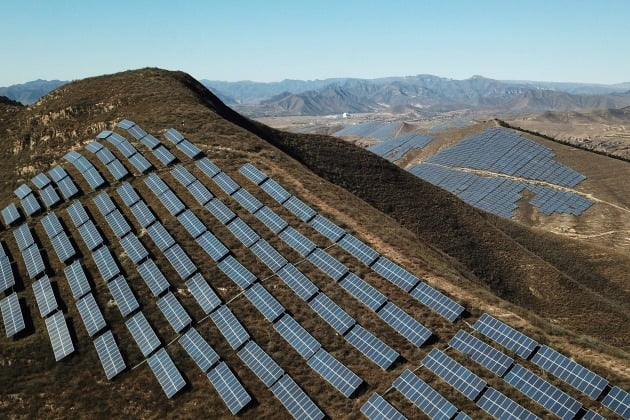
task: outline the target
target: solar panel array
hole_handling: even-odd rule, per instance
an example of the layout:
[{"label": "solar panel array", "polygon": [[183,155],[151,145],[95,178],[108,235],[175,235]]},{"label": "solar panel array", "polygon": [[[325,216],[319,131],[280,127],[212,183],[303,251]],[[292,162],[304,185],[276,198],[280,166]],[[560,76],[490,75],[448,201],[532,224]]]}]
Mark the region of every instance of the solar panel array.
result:
[{"label": "solar panel array", "polygon": [[167,397],[171,398],[186,385],[186,382],[169,355],[163,347],[147,359],[148,364],[156,377]]},{"label": "solar panel array", "polygon": [[82,175],[91,188],[95,190],[106,184],[106,182],[98,171],[89,160],[77,152],[75,151],[71,151],[64,156],[64,159],[75,166]]},{"label": "solar panel array", "polygon": [[119,151],[134,167],[141,174],[146,172],[153,167],[149,161],[126,139],[122,136],[116,133],[109,131],[103,131],[99,136],[99,138],[103,138],[116,147]]},{"label": "solar panel array", "polygon": [[474,323],[473,328],[508,349],[514,352],[521,357],[525,359],[529,357],[538,345],[538,343],[524,334],[486,313],[485,313]]},{"label": "solar panel array", "polygon": [[376,393],[374,393],[361,408],[361,413],[370,420],[406,420],[406,418],[380,395]]},{"label": "solar panel array", "polygon": [[336,136],[344,136],[351,135],[383,140],[391,138],[399,128],[400,124],[396,122],[371,121],[370,121],[347,125],[333,134]]},{"label": "solar panel array", "polygon": [[538,417],[500,392],[491,387],[489,387],[477,402],[477,405],[493,417],[499,419],[511,419],[534,420],[538,419]]},{"label": "solar panel array", "polygon": [[433,419],[449,419],[454,416],[458,410],[455,406],[417,376],[409,370],[405,370],[393,383],[393,387],[408,399],[424,413]]},{"label": "solar panel array", "polygon": [[45,321],[52,347],[54,355],[56,361],[59,361],[74,352],[74,346],[71,339],[67,324],[62,312],[58,311],[46,318]]},{"label": "solar panel array", "polygon": [[474,401],[486,386],[486,382],[478,376],[443,352],[435,348],[428,353],[422,361],[423,366],[427,368],[443,379],[469,399]]},{"label": "solar panel array", "polygon": [[425,148],[424,147],[433,140],[433,138],[419,133],[411,133],[408,134],[387,138],[380,142],[367,148],[370,151],[392,162],[394,162],[400,159],[408,152],[412,150]]},{"label": "solar panel array", "polygon": [[12,337],[25,329],[25,324],[19,299],[17,294],[14,292],[0,300],[0,308],[7,337]]}]

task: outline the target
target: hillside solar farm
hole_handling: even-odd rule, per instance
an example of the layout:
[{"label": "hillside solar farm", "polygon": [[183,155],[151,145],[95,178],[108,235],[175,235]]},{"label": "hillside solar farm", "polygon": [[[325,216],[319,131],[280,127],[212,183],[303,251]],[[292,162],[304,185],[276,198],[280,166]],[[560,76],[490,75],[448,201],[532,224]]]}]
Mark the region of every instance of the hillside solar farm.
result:
[{"label": "hillside solar farm", "polygon": [[[630,418],[630,394],[606,375],[573,360],[572,356],[467,302],[459,301],[399,263],[387,247],[374,248],[368,239],[350,232],[343,222],[329,218],[305,197],[295,192],[282,176],[271,175],[251,161],[228,173],[174,127],[154,136],[126,118],[113,130],[104,130],[83,147],[66,152],[62,162],[16,188],[12,202],[2,210],[0,261],[1,312],[6,335],[19,342],[33,336],[33,325],[45,325],[52,354],[60,365],[80,352],[96,354],[90,380],[116,381],[149,368],[167,400],[199,387],[181,366],[193,366],[207,378],[207,392],[224,403],[217,416],[248,415],[271,394],[284,409],[278,418],[322,419],[344,411],[347,418],[402,419],[401,400],[413,407],[413,416],[440,419],[530,419],[554,417],[572,419]],[[573,190],[586,176],[556,161],[552,151],[509,130],[492,127],[410,166],[409,172],[453,193],[472,206],[511,218],[525,189],[533,193],[530,203],[545,214],[562,213],[581,215],[594,203]],[[432,136],[411,133],[391,138],[395,124],[360,128],[385,140],[369,149],[393,162],[431,143]],[[287,343],[293,353],[271,351],[259,329]],[[308,395],[314,377],[325,381],[327,399]],[[295,307],[306,308],[319,318],[306,326],[296,315]],[[256,380],[243,379],[228,352],[234,353]],[[256,312],[256,334],[244,322],[246,304]],[[76,337],[86,333],[94,348],[82,348]],[[421,310],[411,310],[392,291],[403,294]],[[425,352],[419,361],[408,355],[419,348]],[[241,259],[242,249],[253,255],[255,263]],[[300,377],[281,367],[299,365]],[[254,274],[253,265],[266,267],[265,276]],[[209,264],[219,269],[214,276],[204,275]],[[310,266],[325,282],[313,282]],[[207,324],[213,324],[218,334],[208,334]],[[350,353],[355,364],[344,363]]]}]

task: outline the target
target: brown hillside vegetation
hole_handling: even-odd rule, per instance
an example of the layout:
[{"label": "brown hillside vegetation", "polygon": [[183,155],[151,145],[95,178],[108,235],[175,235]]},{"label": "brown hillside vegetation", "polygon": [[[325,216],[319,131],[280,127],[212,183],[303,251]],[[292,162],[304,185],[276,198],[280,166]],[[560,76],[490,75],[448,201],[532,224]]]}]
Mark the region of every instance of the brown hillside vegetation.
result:
[{"label": "brown hillside vegetation", "polygon": [[[323,248],[332,244],[238,173],[238,168],[250,161],[314,208],[465,306],[472,322],[485,310],[533,337],[560,350],[625,389],[630,386],[630,294],[625,276],[630,270],[630,259],[602,249],[590,248],[570,239],[558,238],[479,211],[367,151],[329,136],[301,135],[277,131],[238,115],[187,74],[156,69],[143,69],[68,83],[29,107],[0,107],[1,208],[14,199],[11,191],[40,171],[48,171],[71,148],[79,149],[103,129],[112,129],[120,119],[130,118],[156,137],[169,127],[175,127],[240,184]],[[83,327],[59,263],[37,217],[28,222],[42,246],[78,352],[57,364],[54,360],[43,320],[39,316],[29,281],[20,279],[17,289],[28,315],[29,332],[17,340],[0,337],[0,411],[11,417],[139,417],[162,418],[166,416],[226,418],[230,414],[205,377],[177,344],[167,349],[189,384],[189,389],[168,401],[125,327],[123,317],[112,303],[84,244],[76,240],[83,264],[90,272],[96,298],[131,370],[110,383],[105,379],[92,343]],[[299,263],[300,269],[322,290],[365,327],[402,354],[401,360],[385,372],[363,357],[274,276],[263,284],[332,355],[367,382],[353,399],[347,400],[313,371],[246,299],[237,297],[229,306],[257,343],[283,367],[327,415],[334,418],[360,418],[358,410],[374,391],[384,394],[402,371],[416,368],[430,348],[443,348],[458,329],[468,329],[464,320],[448,323],[336,246],[328,251],[430,329],[436,337],[418,349],[309,263]],[[288,418],[287,412],[237,356],[210,321],[195,326],[233,371],[256,401],[242,413],[242,418]],[[146,187],[141,177],[131,177],[132,184],[197,265],[225,303],[239,292]],[[64,165],[85,193],[80,198],[98,224],[148,318],[165,344],[177,338],[160,314],[129,259],[122,257],[122,249],[92,202],[89,190],[74,167]],[[159,175],[260,280],[272,274],[165,170]],[[177,297],[196,321],[204,316],[176,275],[113,190],[118,184],[109,177],[107,190],[133,228],[177,290]],[[295,265],[302,258],[207,179],[185,156],[171,148],[178,158],[224,202]],[[449,353],[496,388],[542,418],[551,414],[460,354]],[[482,410],[424,368],[415,373],[473,418],[489,418]],[[29,278],[10,231],[2,230],[0,237],[21,279]],[[545,378],[585,404],[612,419],[615,415],[552,376]],[[386,398],[409,418],[418,418],[420,412],[398,392],[389,392]],[[79,237],[62,205],[56,211],[73,238]],[[530,361],[519,360],[524,366],[541,373]],[[92,160],[104,176],[109,175],[96,159]]]}]

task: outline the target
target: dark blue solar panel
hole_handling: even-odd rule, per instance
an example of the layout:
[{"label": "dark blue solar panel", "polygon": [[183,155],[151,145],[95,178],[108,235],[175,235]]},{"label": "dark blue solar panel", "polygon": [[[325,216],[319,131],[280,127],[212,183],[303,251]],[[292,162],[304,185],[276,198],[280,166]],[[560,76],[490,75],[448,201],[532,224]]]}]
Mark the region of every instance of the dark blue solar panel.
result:
[{"label": "dark blue solar panel", "polygon": [[338,242],[340,246],[360,261],[367,265],[371,265],[380,255],[380,254],[360,240],[349,234],[347,234]]},{"label": "dark blue solar panel", "polygon": [[189,192],[200,204],[205,206],[214,196],[199,180],[195,180],[194,182],[190,184],[187,188]]},{"label": "dark blue solar panel", "polygon": [[432,335],[431,331],[424,326],[392,302],[389,302],[380,309],[377,313],[385,322],[409,341],[413,344],[419,347],[423,345],[426,340]]},{"label": "dark blue solar panel", "polygon": [[369,420],[406,420],[406,418],[380,395],[374,392],[372,395],[361,408],[361,413]]},{"label": "dark blue solar panel", "polygon": [[321,291],[309,302],[309,306],[325,321],[340,334],[343,335],[351,328],[355,325],[356,321],[346,312]]},{"label": "dark blue solar panel", "polygon": [[278,273],[278,276],[302,299],[306,301],[310,299],[314,294],[318,292],[318,288],[302,273],[293,265],[289,263],[282,268]]},{"label": "dark blue solar panel", "polygon": [[309,397],[293,380],[287,373],[281,378],[271,387],[271,391],[287,410],[295,419],[320,420],[324,418],[325,414],[321,411]]},{"label": "dark blue solar panel", "polygon": [[267,387],[271,386],[284,375],[284,370],[257,344],[253,341],[249,341],[238,353],[238,355],[243,361]]},{"label": "dark blue solar panel", "polygon": [[284,313],[285,309],[262,285],[261,283],[256,283],[245,291],[245,295],[259,311],[268,321],[273,322]]},{"label": "dark blue solar panel", "polygon": [[316,247],[316,245],[293,227],[289,226],[280,233],[279,237],[292,248],[298,252],[301,255],[305,257],[311,253]]},{"label": "dark blue solar panel", "polygon": [[250,193],[244,189],[240,189],[233,194],[233,198],[242,206],[251,213],[254,213],[264,205]]},{"label": "dark blue solar panel", "polygon": [[260,239],[259,235],[248,225],[244,222],[241,218],[237,217],[230,222],[227,226],[234,236],[242,242],[246,247],[250,247]]},{"label": "dark blue solar panel", "polygon": [[230,221],[236,217],[236,216],[220,199],[214,198],[205,204],[205,206],[221,223],[226,224]]},{"label": "dark blue solar panel", "polygon": [[421,363],[427,368],[443,379],[469,399],[474,401],[485,387],[486,383],[482,379],[459,363],[454,360],[439,349],[433,348],[425,357]]},{"label": "dark blue solar panel", "polygon": [[164,252],[164,255],[180,277],[184,280],[193,274],[197,269],[194,263],[190,259],[187,254],[183,251],[179,244],[175,244]]},{"label": "dark blue solar panel", "polygon": [[251,397],[229,368],[225,362],[221,362],[208,373],[208,378],[215,388],[225,403],[232,414],[235,415],[251,401]]},{"label": "dark blue solar panel", "polygon": [[499,419],[511,419],[534,420],[538,419],[538,417],[509,398],[491,387],[489,387],[477,402],[477,405],[493,417]]},{"label": "dark blue solar panel", "polygon": [[224,172],[219,172],[221,173],[216,174],[212,179],[219,187],[229,195],[234,194],[240,187],[229,175]]},{"label": "dark blue solar panel", "polygon": [[303,358],[307,360],[321,348],[320,343],[299,324],[293,317],[288,314],[284,314],[274,325],[274,327],[278,332]]},{"label": "dark blue solar panel", "polygon": [[170,285],[163,274],[159,269],[153,260],[149,259],[137,266],[137,270],[143,280],[154,296],[159,296],[163,292],[168,289]]},{"label": "dark blue solar panel", "polygon": [[406,370],[394,381],[393,386],[416,406],[432,419],[439,419],[448,420],[452,418],[458,410],[453,404],[442,396],[436,391],[409,370]]},{"label": "dark blue solar panel", "polygon": [[261,239],[251,246],[251,250],[271,271],[276,272],[280,270],[284,266],[289,262],[264,239]]},{"label": "dark blue solar panel", "polygon": [[254,215],[266,226],[275,233],[278,234],[289,224],[279,216],[271,209],[265,206],[261,207]]},{"label": "dark blue solar panel", "polygon": [[309,223],[313,228],[326,237],[334,242],[339,241],[345,234],[345,230],[335,224],[329,220],[320,215],[315,216]]},{"label": "dark blue solar panel", "polygon": [[218,174],[218,173],[222,171],[220,169],[216,164],[206,157],[199,160],[196,164],[196,166],[209,177],[211,178]]},{"label": "dark blue solar panel", "polygon": [[308,361],[308,365],[332,385],[343,395],[347,398],[351,396],[364,381],[321,347]]},{"label": "dark blue solar panel", "polygon": [[238,170],[245,176],[250,180],[258,185],[262,183],[263,181],[267,179],[267,176],[250,163],[247,163]]},{"label": "dark blue solar panel", "polygon": [[332,256],[321,249],[318,248],[307,257],[310,262],[320,269],[326,274],[330,276],[333,280],[338,281],[349,271],[348,268]]},{"label": "dark blue solar panel", "polygon": [[287,201],[292,195],[287,191],[274,180],[270,178],[261,184],[260,183],[261,188],[275,200],[281,204]]},{"label": "dark blue solar panel", "polygon": [[318,213],[299,199],[297,197],[293,196],[282,204],[290,211],[303,221],[308,223]]},{"label": "dark blue solar panel", "polygon": [[630,418],[630,393],[616,386],[610,390],[602,400],[602,404],[607,407],[614,412],[626,419]]},{"label": "dark blue solar panel", "polygon": [[223,272],[236,284],[240,287],[244,289],[246,288],[256,280],[256,276],[253,274],[238,261],[234,257],[230,255],[224,259],[218,264],[218,268]]},{"label": "dark blue solar panel", "polygon": [[216,352],[199,333],[198,331],[191,327],[178,341],[179,343],[205,374],[212,366],[220,360],[220,358]]},{"label": "dark blue solar panel", "polygon": [[377,259],[377,261],[372,265],[372,269],[380,275],[395,285],[407,292],[409,292],[420,280],[415,276],[403,268],[386,258],[382,256]]},{"label": "dark blue solar panel", "polygon": [[464,307],[445,295],[425,283],[419,283],[409,294],[446,319],[452,322],[459,317],[464,310]]},{"label": "dark blue solar panel", "polygon": [[227,306],[222,305],[211,314],[211,318],[217,327],[224,336],[231,348],[235,350],[242,346],[250,338],[249,334]]},{"label": "dark blue solar panel", "polygon": [[363,280],[353,273],[349,273],[339,284],[354,297],[374,311],[376,311],[387,302],[387,298],[380,292],[368,283]]},{"label": "dark blue solar panel", "polygon": [[360,325],[356,324],[344,337],[345,339],[362,353],[369,359],[383,369],[387,369],[399,358],[399,353],[394,350]]},{"label": "dark blue solar panel", "polygon": [[486,336],[524,358],[528,358],[538,345],[538,343],[515,329],[485,313],[474,323],[473,328]]},{"label": "dark blue solar panel", "polygon": [[463,330],[459,330],[449,341],[449,345],[459,351],[469,356],[471,359],[485,367],[497,375],[502,376],[514,363],[513,359],[496,349]]},{"label": "dark blue solar panel", "polygon": [[196,239],[196,240],[199,245],[215,262],[217,262],[227,255],[229,251],[218,238],[208,231],[207,231]]},{"label": "dark blue solar panel", "polygon": [[203,311],[207,314],[211,312],[221,304],[221,300],[212,289],[200,273],[197,273],[187,280],[185,284],[192,295]]}]

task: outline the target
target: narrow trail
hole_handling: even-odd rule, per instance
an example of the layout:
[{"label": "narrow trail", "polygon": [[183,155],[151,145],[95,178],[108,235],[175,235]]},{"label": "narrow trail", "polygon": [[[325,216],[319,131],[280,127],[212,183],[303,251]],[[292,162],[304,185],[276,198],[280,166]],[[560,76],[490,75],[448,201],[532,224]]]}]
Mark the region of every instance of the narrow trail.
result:
[{"label": "narrow trail", "polygon": [[587,198],[595,202],[605,204],[624,212],[630,213],[630,209],[626,207],[600,199],[592,194],[579,191],[569,187],[562,186],[544,181],[536,180],[509,175],[492,171],[460,167],[443,165],[427,162],[421,163],[452,170],[479,175],[487,177],[494,177],[501,178],[533,185],[537,185],[555,189],[560,191],[573,193],[580,196]]},{"label": "narrow trail", "polygon": [[630,230],[611,230],[613,231],[609,231],[595,234],[589,234],[567,233],[561,233],[567,236],[568,236],[580,239],[588,239],[600,237],[619,233],[630,233]]}]

